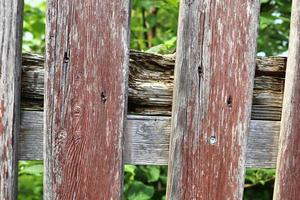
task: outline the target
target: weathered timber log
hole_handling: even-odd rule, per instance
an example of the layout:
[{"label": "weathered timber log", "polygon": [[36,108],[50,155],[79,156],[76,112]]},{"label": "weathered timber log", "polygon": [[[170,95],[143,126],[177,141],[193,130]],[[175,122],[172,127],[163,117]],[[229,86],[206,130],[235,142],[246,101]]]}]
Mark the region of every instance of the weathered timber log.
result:
[{"label": "weathered timber log", "polygon": [[[135,51],[131,51],[130,56],[129,92],[128,109],[130,113],[149,115],[171,115],[172,96],[173,88],[173,78],[175,59],[175,55],[158,55]],[[266,57],[262,58],[257,58],[256,73],[253,98],[252,115],[252,119],[259,120],[267,120],[276,121],[280,120],[281,114],[283,92],[286,62],[286,57]],[[31,54],[23,54],[23,61],[22,88],[22,108],[25,110],[43,110],[44,86],[44,62],[43,57]]]}]

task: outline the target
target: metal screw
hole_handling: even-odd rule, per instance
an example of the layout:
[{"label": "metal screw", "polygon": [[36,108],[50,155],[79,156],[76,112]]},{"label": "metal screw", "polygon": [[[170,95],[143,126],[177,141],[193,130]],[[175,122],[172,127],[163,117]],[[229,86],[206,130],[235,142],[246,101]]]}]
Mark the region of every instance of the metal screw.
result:
[{"label": "metal screw", "polygon": [[215,136],[211,136],[210,139],[210,144],[213,145],[216,143],[216,137]]}]

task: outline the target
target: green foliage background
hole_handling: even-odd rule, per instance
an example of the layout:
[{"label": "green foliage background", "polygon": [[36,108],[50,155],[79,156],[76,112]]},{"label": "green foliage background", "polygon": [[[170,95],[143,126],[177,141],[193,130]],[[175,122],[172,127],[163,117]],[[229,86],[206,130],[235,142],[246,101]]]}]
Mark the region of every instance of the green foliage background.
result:
[{"label": "green foliage background", "polygon": [[[132,7],[131,30],[131,48],[150,52],[161,53],[174,53],[176,46],[177,23],[179,6],[179,0],[132,0]],[[261,0],[261,8],[260,25],[258,41],[258,55],[268,56],[283,55],[287,55],[291,4],[291,0]],[[167,178],[167,167],[163,166],[138,166],[126,165],[124,169],[125,173],[124,180],[124,199],[129,200],[161,200],[165,199],[165,194]],[[25,0],[23,48],[23,52],[34,52],[43,54],[45,50],[45,14],[46,4],[45,0]],[[19,164],[19,200],[38,200],[42,199],[42,185],[43,165],[41,161],[21,161]],[[247,169],[245,183],[245,200],[250,200],[254,199],[263,200],[267,200],[272,199],[273,186],[275,177],[275,169]]]}]

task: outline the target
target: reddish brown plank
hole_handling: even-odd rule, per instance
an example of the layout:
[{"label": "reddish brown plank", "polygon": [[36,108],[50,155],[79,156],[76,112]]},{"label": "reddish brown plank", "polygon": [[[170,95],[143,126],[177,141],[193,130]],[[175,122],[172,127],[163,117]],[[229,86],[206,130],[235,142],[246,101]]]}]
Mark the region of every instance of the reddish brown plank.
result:
[{"label": "reddish brown plank", "polygon": [[256,40],[258,22],[259,0],[187,0],[181,2],[180,18],[175,75],[175,84],[173,108],[169,166],[169,174],[167,199],[175,200],[200,199],[207,200],[242,199],[244,179],[244,170],[247,134],[249,127],[255,66]]},{"label": "reddish brown plank", "polygon": [[17,167],[17,137],[19,132],[20,120],[20,92],[21,84],[20,80],[21,74],[21,54],[22,22],[23,0],[1,0],[0,5],[0,200],[11,200],[16,199],[17,191],[17,176],[18,172]]},{"label": "reddish brown plank", "polygon": [[274,200],[289,199],[299,199],[300,193],[300,150],[299,146],[300,140],[300,118],[299,114],[300,110],[300,0],[294,0],[292,8],[291,27],[289,54],[287,65],[284,97],[283,104],[283,109],[281,126],[279,148],[279,153],[277,163],[277,173],[274,194]]},{"label": "reddish brown plank", "polygon": [[45,147],[45,199],[58,199],[62,200],[79,199],[120,199],[122,194],[122,142],[125,116],[126,94],[129,53],[129,0],[71,0],[50,0],[48,3],[46,73],[46,92]]}]

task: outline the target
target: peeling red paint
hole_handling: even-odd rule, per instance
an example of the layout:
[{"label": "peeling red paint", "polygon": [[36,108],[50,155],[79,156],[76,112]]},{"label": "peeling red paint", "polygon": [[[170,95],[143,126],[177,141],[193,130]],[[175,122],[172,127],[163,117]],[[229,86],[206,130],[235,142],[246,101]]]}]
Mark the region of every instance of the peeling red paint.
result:
[{"label": "peeling red paint", "polygon": [[[71,1],[67,0],[56,1],[50,0],[48,5],[49,13],[53,13],[53,18],[48,18],[49,30],[48,37],[50,42],[47,51],[47,69],[48,83],[46,113],[47,117],[45,126],[47,130],[46,148],[48,152],[46,160],[46,175],[45,197],[49,199],[120,199],[122,192],[122,171],[123,167],[122,144],[125,117],[127,77],[129,55],[128,51],[129,45],[129,1],[92,0],[88,1],[80,0]],[[50,37],[57,34],[57,38]]]},{"label": "peeling red paint", "polygon": [[169,171],[170,175],[167,195],[169,199],[213,199],[217,200],[230,199],[242,199],[244,180],[244,170],[247,134],[248,134],[251,111],[252,96],[255,65],[256,36],[258,24],[259,6],[259,0],[227,0],[215,1],[205,0],[203,1],[190,1],[186,4],[181,2],[181,16],[179,28],[179,38],[177,54],[177,62],[175,72],[175,90],[173,108],[172,134],[171,138]]}]

